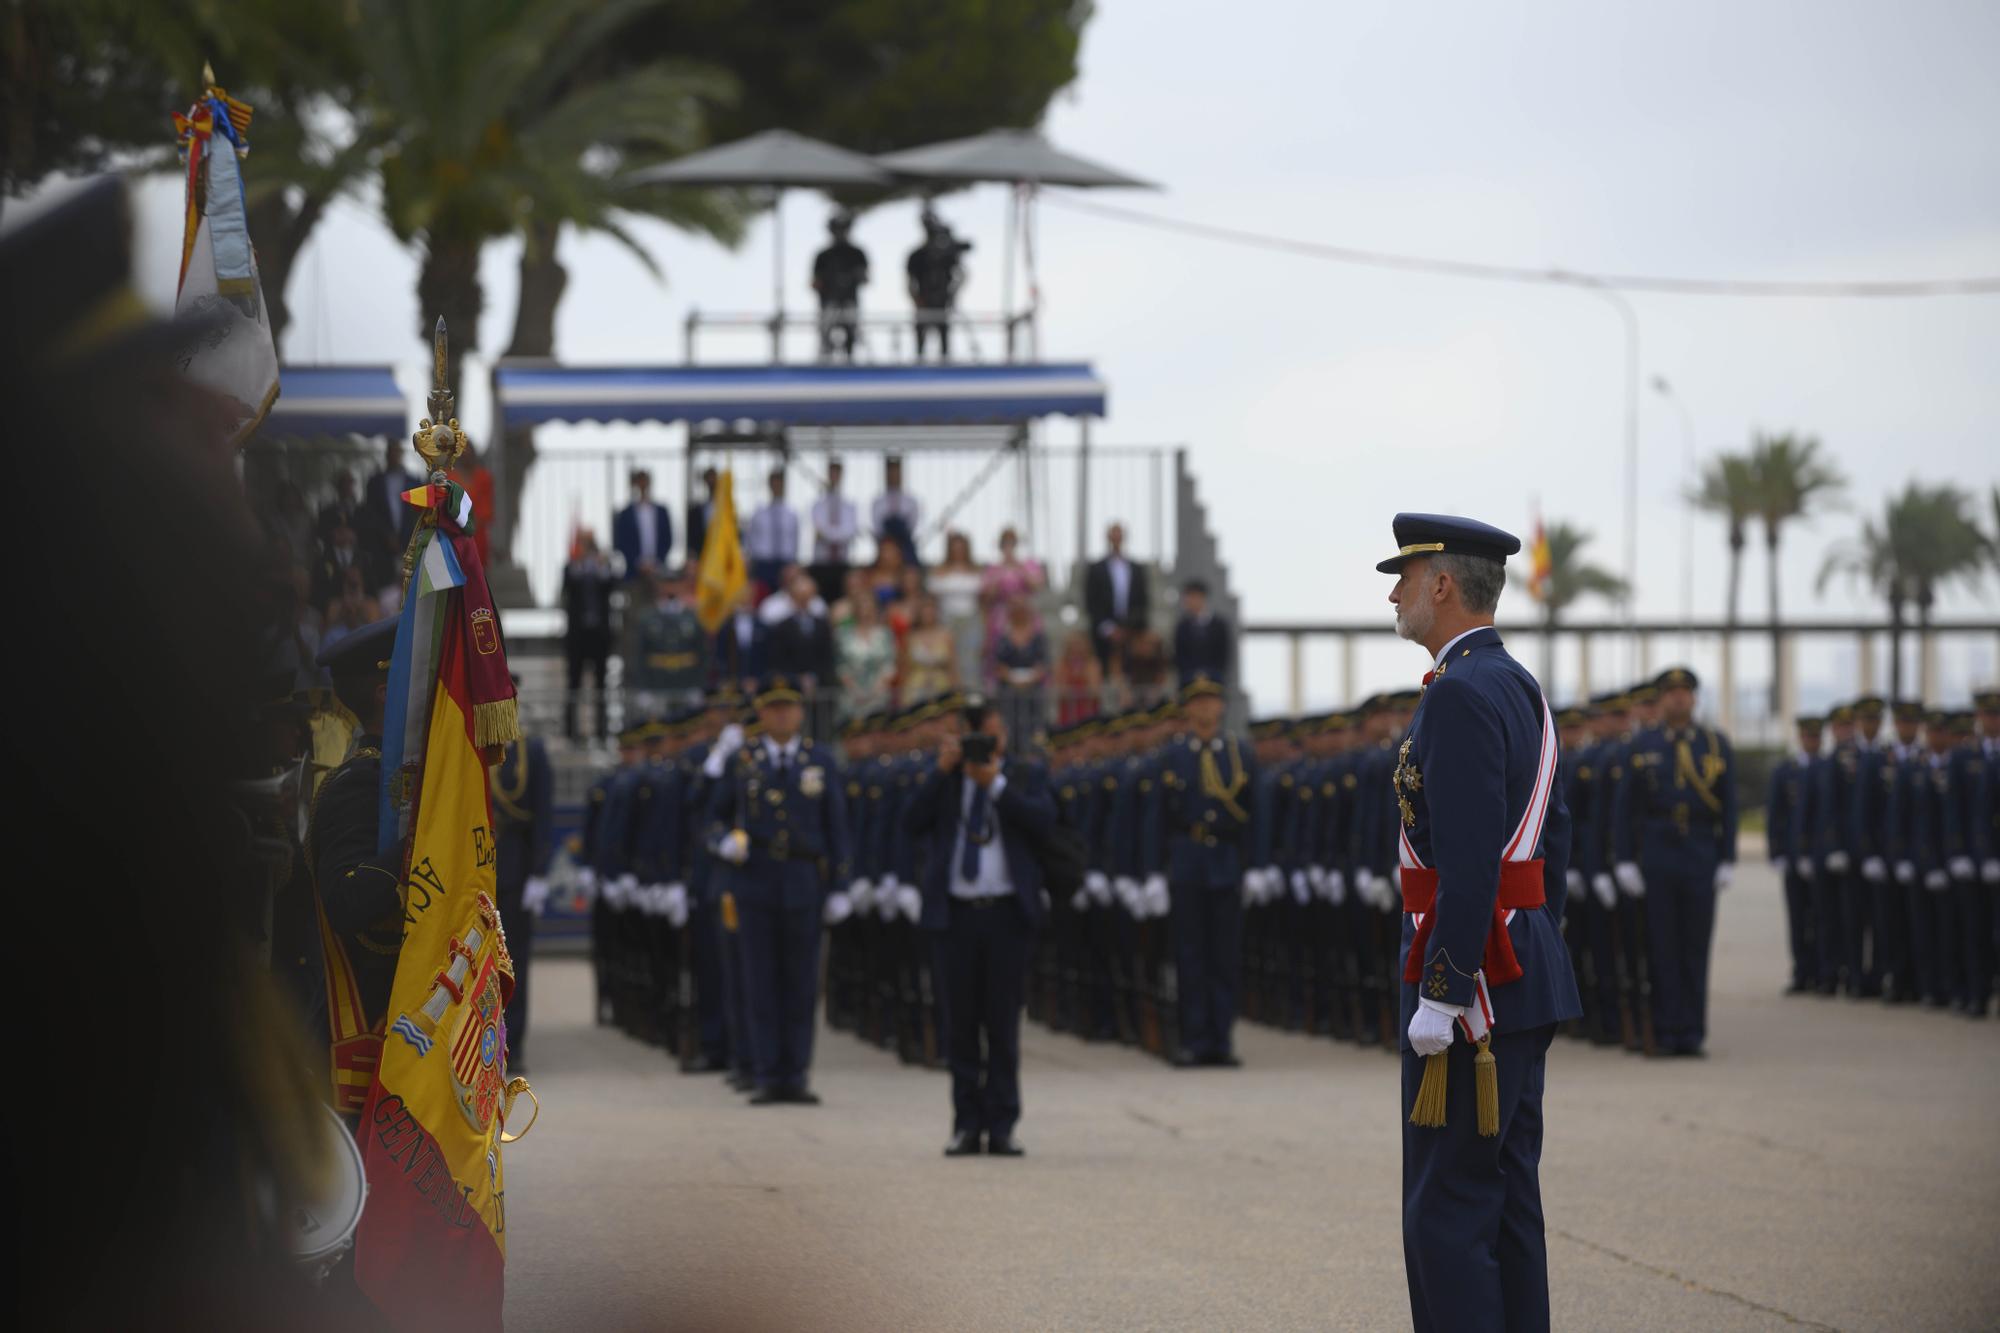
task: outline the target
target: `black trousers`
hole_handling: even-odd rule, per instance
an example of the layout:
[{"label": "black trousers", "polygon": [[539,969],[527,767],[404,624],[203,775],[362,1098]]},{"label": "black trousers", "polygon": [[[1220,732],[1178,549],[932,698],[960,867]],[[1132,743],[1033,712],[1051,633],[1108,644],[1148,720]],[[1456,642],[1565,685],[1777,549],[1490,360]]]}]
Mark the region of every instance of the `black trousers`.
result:
[{"label": "black trousers", "polygon": [[952,1089],[954,1132],[1009,1135],[1022,1112],[1019,1082],[1020,1036],[1026,973],[1032,930],[1020,903],[1009,897],[985,906],[955,899],[937,947],[937,968],[942,983]]},{"label": "black trousers", "polygon": [[497,906],[505,939],[512,958],[514,973],[514,988],[504,1014],[508,1056],[511,1063],[525,1063],[525,1048],[529,1019],[529,983],[534,939],[535,917],[524,905],[521,886],[512,886],[512,891],[497,889]]},{"label": "black trousers", "polygon": [[566,667],[565,726],[567,736],[572,740],[580,739],[576,711],[577,694],[587,669],[592,679],[595,698],[595,737],[602,740],[608,733],[607,702],[605,684],[610,648],[610,633],[608,629],[576,629],[565,637]]},{"label": "black trousers", "polygon": [[1817,920],[1814,908],[1812,883],[1789,869],[1782,875],[1792,967],[1791,976],[1793,986],[1809,989],[1818,986],[1820,961],[1819,944],[1816,935]]},{"label": "black trousers", "polygon": [[[1198,1058],[1231,1054],[1242,971],[1242,903],[1235,889],[1197,884],[1174,884],[1171,888],[1171,924],[1175,952],[1180,1044]],[[1301,911],[1292,925],[1302,946],[1307,937],[1305,912]],[[1303,990],[1292,998],[1303,1008]]]}]

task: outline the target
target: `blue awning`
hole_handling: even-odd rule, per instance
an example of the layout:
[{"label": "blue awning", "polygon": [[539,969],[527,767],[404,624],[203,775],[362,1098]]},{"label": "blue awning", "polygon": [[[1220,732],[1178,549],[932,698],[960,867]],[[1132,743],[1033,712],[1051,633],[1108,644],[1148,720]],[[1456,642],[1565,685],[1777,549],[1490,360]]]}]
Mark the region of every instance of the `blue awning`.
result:
[{"label": "blue awning", "polygon": [[281,393],[262,427],[263,435],[278,437],[318,437],[352,434],[387,437],[403,435],[410,427],[409,404],[396,383],[390,366],[283,366],[280,372]]},{"label": "blue awning", "polygon": [[799,426],[1016,424],[1047,415],[1104,416],[1107,387],[1087,363],[1037,365],[732,367],[557,367],[541,365],[502,365],[497,372],[498,394],[507,426],[563,421],[751,422]]}]

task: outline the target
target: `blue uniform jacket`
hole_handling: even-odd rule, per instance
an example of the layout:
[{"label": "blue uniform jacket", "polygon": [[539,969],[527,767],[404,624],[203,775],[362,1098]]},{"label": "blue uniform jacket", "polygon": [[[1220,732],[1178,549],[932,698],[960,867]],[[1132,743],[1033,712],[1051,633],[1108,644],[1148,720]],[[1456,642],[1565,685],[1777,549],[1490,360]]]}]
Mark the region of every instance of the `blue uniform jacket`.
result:
[{"label": "blue uniform jacket", "polygon": [[[1397,789],[1411,807],[1407,817],[1393,804],[1416,857],[1439,872],[1431,933],[1420,971],[1426,996],[1441,1003],[1468,1006],[1474,1001],[1474,974],[1481,966],[1497,897],[1502,856],[1534,793],[1544,733],[1544,699],[1535,678],[1504,650],[1498,631],[1486,627],[1463,638],[1419,704],[1403,753],[1404,782]],[[1551,790],[1537,855],[1544,861],[1544,908],[1515,912],[1507,930],[1524,975],[1512,983],[1491,987],[1495,1032],[1526,1030],[1578,1017],[1582,1009],[1561,930],[1571,820],[1559,786]],[[1418,1001],[1418,984],[1401,984],[1401,1028],[1405,1034]],[[1405,913],[1400,959],[1407,960],[1415,932],[1413,917]]]},{"label": "blue uniform jacket", "polygon": [[851,856],[842,774],[829,751],[802,742],[784,771],[762,740],[747,743],[730,758],[721,778],[714,782],[709,797],[707,846],[713,847],[731,830],[740,829],[749,836],[750,858],[733,874],[733,891],[740,897],[790,906],[821,901],[832,883],[844,888],[850,879]]},{"label": "blue uniform jacket", "polygon": [[1613,821],[1614,853],[1618,863],[1635,862],[1650,873],[1712,878],[1718,862],[1735,862],[1738,812],[1734,754],[1726,737],[1712,728],[1693,726],[1683,728],[1655,727],[1639,732],[1626,752]]},{"label": "blue uniform jacket", "polygon": [[[1166,848],[1166,875],[1172,884],[1236,890],[1249,868],[1257,767],[1249,745],[1238,737],[1220,736],[1205,744],[1191,735],[1168,745],[1144,811],[1146,845]],[[1210,795],[1205,789],[1202,774],[1204,750],[1210,756],[1222,795]]]}]

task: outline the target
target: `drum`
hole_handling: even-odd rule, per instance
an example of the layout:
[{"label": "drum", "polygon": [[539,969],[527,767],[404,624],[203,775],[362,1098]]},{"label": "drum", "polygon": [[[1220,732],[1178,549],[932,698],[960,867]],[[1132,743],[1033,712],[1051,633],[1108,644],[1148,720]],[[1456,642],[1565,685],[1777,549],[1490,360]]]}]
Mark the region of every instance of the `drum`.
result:
[{"label": "drum", "polygon": [[327,1168],[309,1196],[296,1202],[282,1222],[281,1235],[287,1254],[316,1281],[324,1280],[351,1246],[365,1205],[367,1190],[362,1156],[346,1125],[331,1108],[324,1108],[323,1149],[327,1156]]}]

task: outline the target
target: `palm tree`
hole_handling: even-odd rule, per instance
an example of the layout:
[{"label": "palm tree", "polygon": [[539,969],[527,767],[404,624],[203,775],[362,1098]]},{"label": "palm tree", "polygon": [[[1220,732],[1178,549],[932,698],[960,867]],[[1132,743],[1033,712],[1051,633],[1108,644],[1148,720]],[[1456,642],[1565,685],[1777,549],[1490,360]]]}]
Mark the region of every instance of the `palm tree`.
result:
[{"label": "palm tree", "polygon": [[1754,437],[1748,459],[1751,481],[1764,531],[1767,550],[1768,612],[1773,664],[1770,688],[1772,716],[1782,707],[1781,637],[1779,607],[1779,545],[1784,524],[1794,519],[1808,518],[1813,510],[1830,502],[1846,483],[1838,468],[1823,457],[1819,440],[1809,437],[1786,435],[1769,436],[1760,434]]},{"label": "palm tree", "polygon": [[1592,534],[1560,521],[1547,525],[1545,532],[1549,562],[1548,570],[1540,588],[1545,650],[1544,678],[1553,694],[1554,688],[1554,640],[1560,618],[1573,603],[1584,596],[1597,596],[1613,602],[1625,596],[1628,586],[1624,579],[1583,559],[1582,548],[1592,540]]},{"label": "palm tree", "polygon": [[1915,606],[1920,633],[1927,633],[1931,611],[1939,592],[1957,581],[1977,587],[1989,544],[1972,519],[1972,494],[1948,483],[1932,487],[1913,482],[1886,503],[1881,522],[1865,521],[1860,538],[1830,550],[1817,582],[1822,591],[1833,577],[1842,573],[1884,598],[1889,604],[1891,627],[1891,697],[1902,696],[1902,640],[1908,608]]},{"label": "palm tree", "polygon": [[1730,554],[1725,620],[1726,630],[1733,631],[1737,626],[1742,558],[1747,539],[1747,523],[1759,510],[1755,476],[1749,457],[1733,454],[1721,454],[1710,460],[1697,487],[1687,498],[1696,508],[1723,517],[1727,523]]}]

